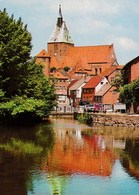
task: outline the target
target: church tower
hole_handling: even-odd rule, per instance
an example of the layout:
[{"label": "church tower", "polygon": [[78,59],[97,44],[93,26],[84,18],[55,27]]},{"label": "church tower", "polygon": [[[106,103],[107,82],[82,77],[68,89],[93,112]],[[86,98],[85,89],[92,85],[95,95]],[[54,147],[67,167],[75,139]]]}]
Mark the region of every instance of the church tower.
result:
[{"label": "church tower", "polygon": [[56,25],[54,30],[51,36],[47,46],[48,48],[48,52],[50,56],[50,57],[55,56],[57,59],[59,63],[67,53],[67,51],[69,47],[73,47],[74,45],[74,44],[69,33],[68,29],[67,29],[65,21],[63,21],[62,13],[61,9],[61,5],[59,5],[59,16],[58,16]]}]

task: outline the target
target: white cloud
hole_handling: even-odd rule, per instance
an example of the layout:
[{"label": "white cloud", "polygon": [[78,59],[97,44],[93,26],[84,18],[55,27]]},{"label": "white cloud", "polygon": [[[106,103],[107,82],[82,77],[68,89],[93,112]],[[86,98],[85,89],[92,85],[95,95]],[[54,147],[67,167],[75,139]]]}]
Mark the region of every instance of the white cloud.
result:
[{"label": "white cloud", "polygon": [[138,43],[132,39],[128,37],[120,37],[116,39],[117,44],[119,44],[119,46],[123,48],[125,50],[137,50],[135,49],[139,48],[139,43]]}]

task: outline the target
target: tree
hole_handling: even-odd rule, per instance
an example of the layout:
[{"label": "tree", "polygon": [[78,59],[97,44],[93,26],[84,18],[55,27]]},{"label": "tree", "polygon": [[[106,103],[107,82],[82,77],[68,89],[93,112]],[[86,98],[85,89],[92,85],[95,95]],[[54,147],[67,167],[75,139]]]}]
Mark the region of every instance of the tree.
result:
[{"label": "tree", "polygon": [[50,72],[52,72],[56,71],[56,67],[51,67],[50,70]]},{"label": "tree", "polygon": [[139,102],[139,79],[137,79],[132,82],[132,83],[124,85],[121,89],[120,91],[120,95],[119,97],[120,101],[126,104],[127,104],[127,105],[130,110],[131,105],[133,105],[134,109],[135,112],[137,108],[136,107],[138,106]]},{"label": "tree", "polygon": [[36,120],[41,118],[44,116],[48,116],[53,107],[56,103],[55,102],[56,98],[54,86],[50,84],[50,80],[43,75],[42,67],[36,64],[35,63],[34,59],[31,59],[30,54],[32,46],[31,43],[31,34],[27,30],[27,25],[24,26],[20,18],[16,21],[13,16],[9,17],[5,9],[2,11],[0,11],[0,63],[0,115],[1,118],[7,118],[11,120],[26,119],[30,120],[31,118]]},{"label": "tree", "polygon": [[132,91],[133,89],[132,88],[132,84],[127,84],[125,85],[121,88],[121,89],[119,97],[120,101],[126,104],[132,104],[133,102],[133,97],[134,99]]},{"label": "tree", "polygon": [[9,97],[13,95],[17,94],[17,90],[20,88],[20,84],[25,73],[24,69],[27,62],[30,58],[30,53],[32,48],[31,41],[31,34],[27,31],[27,27],[26,25],[24,26],[20,18],[16,21],[13,16],[9,17],[7,11],[6,13],[6,9],[4,9],[4,12],[0,11],[0,19],[1,17],[0,24],[0,76],[1,74],[0,82],[0,88],[2,88],[6,92],[6,96]]},{"label": "tree", "polygon": [[119,92],[121,87],[122,85],[123,87],[123,78],[122,74],[116,74],[114,79],[112,80],[111,85],[115,87],[116,91]]},{"label": "tree", "polygon": [[66,66],[62,69],[66,72],[68,72],[70,69],[70,67]]}]

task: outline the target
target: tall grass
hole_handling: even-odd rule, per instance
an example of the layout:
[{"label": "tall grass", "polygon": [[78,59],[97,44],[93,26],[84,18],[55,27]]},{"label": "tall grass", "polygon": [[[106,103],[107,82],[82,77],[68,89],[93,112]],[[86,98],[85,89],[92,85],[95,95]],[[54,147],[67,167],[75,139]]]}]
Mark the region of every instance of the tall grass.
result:
[{"label": "tall grass", "polygon": [[6,144],[0,144],[0,148],[5,150],[9,152],[17,153],[28,154],[37,154],[42,152],[43,150],[44,149],[40,146],[35,145],[33,142],[24,142],[20,140],[13,138],[11,138],[10,142],[9,142]]}]

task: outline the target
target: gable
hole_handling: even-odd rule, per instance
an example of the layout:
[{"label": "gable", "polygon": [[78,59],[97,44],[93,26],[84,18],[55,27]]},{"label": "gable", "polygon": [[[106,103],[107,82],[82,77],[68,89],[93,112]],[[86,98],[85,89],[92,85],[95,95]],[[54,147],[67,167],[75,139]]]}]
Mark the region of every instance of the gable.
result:
[{"label": "gable", "polygon": [[99,74],[98,76],[92,76],[90,80],[82,87],[84,88],[94,88],[98,85],[102,78]]},{"label": "gable", "polygon": [[38,58],[50,57],[48,51],[47,53],[45,49],[43,49],[40,53],[35,56]]}]

